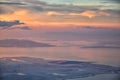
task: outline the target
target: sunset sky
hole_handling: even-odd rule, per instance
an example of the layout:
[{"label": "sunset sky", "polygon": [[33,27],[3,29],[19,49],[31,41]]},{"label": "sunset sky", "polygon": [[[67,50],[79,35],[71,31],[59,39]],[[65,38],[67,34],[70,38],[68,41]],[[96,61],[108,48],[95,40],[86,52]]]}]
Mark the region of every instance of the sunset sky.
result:
[{"label": "sunset sky", "polygon": [[119,37],[120,33],[120,14],[119,16],[120,11],[119,7],[120,1],[118,0],[0,0],[0,39],[18,39],[18,38],[22,39],[26,39],[39,40],[43,39],[48,40],[50,39],[55,40],[82,40],[95,39],[99,39],[104,40],[104,39],[108,40],[115,39],[115,40],[120,39]]},{"label": "sunset sky", "polygon": [[[115,60],[116,61],[112,63],[119,63],[120,55],[119,56],[120,48],[120,5],[120,0],[0,0],[0,57],[9,56],[31,56],[47,58],[58,59],[66,59],[81,60],[81,59],[88,60],[98,60],[98,62],[102,61],[103,62],[111,62]],[[47,46],[39,47],[34,45],[38,45],[38,44],[34,42],[39,42],[43,45],[43,43],[47,44],[48,45],[55,45],[52,48]]]},{"label": "sunset sky", "polygon": [[[119,28],[120,26],[120,22],[119,24],[120,18],[119,11],[120,13],[119,4],[120,0],[1,0],[0,3],[0,21],[4,21],[8,22],[16,20],[20,20],[19,21],[24,23],[23,26],[28,26],[34,28],[43,26],[47,28],[48,27],[64,27],[72,25],[73,26],[84,26],[103,27],[108,27]],[[17,25],[12,25],[15,26]]]}]

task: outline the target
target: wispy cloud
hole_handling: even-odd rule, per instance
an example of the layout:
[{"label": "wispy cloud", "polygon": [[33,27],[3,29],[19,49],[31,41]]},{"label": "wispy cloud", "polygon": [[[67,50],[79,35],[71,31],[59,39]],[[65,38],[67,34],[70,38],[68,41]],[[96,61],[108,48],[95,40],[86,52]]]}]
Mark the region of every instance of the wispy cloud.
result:
[{"label": "wispy cloud", "polygon": [[19,26],[10,28],[11,29],[16,29],[27,30],[33,30],[28,26]]}]

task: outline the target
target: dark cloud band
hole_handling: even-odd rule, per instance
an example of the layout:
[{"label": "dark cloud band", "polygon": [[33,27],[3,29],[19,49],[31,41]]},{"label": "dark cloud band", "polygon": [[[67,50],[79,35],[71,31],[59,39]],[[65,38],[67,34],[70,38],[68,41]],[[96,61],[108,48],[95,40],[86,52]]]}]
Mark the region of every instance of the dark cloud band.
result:
[{"label": "dark cloud band", "polygon": [[[0,29],[10,29],[8,30],[14,29],[18,29],[27,30],[31,30],[31,28],[27,26],[17,26],[15,25],[20,25],[25,23],[18,21],[20,20],[15,20],[13,21],[0,21]],[[13,26],[14,26],[14,27],[13,28]]]},{"label": "dark cloud band", "polygon": [[0,5],[3,5],[1,4],[6,5],[26,5],[24,3],[20,3],[12,2],[0,2]]},{"label": "dark cloud band", "polygon": [[25,23],[23,23],[18,20],[14,20],[16,21],[0,21],[0,27],[10,27],[16,25],[20,25]]}]

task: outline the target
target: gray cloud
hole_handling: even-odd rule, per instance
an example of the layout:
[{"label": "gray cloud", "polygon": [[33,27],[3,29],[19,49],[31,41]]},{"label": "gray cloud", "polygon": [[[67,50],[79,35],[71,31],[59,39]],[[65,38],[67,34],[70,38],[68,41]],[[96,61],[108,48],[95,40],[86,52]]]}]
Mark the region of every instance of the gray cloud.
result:
[{"label": "gray cloud", "polygon": [[19,3],[15,2],[0,2],[0,5],[26,5],[23,3],[21,3],[17,2]]},{"label": "gray cloud", "polygon": [[29,30],[33,30],[28,26],[15,26],[17,25],[26,24],[22,22],[19,21],[19,20],[16,20],[12,21],[0,21],[0,29],[7,29],[11,30],[12,29],[16,29]]},{"label": "gray cloud", "polygon": [[[27,5],[29,6],[28,9],[32,8],[39,12],[40,11],[42,10],[38,10],[42,8],[43,11],[50,11],[63,12],[81,12],[87,10],[98,10],[98,8],[102,7],[100,6],[99,5],[95,7],[96,6],[91,6],[87,5],[89,6],[86,5],[82,6],[84,5],[80,6],[75,5],[77,6],[73,5],[69,5],[61,4],[49,4],[41,2],[37,3],[35,6],[32,2],[30,5]],[[27,7],[28,6],[26,6],[26,7]]]},{"label": "gray cloud", "polygon": [[109,9],[105,10],[107,13],[109,13],[117,19],[117,18],[120,19],[120,13],[119,15],[120,11],[120,10],[116,10]]},{"label": "gray cloud", "polygon": [[12,26],[24,24],[25,23],[23,23],[18,20],[13,20],[15,21],[0,21],[0,28],[4,29],[12,27]]},{"label": "gray cloud", "polygon": [[[91,10],[97,12],[102,11],[110,14],[113,19],[116,19],[117,17],[117,20],[114,21],[120,20],[118,18],[119,16],[119,12],[120,12],[119,8],[114,8],[118,5],[114,6],[116,5],[112,5],[111,6],[112,2],[117,2],[117,0],[116,1],[110,0],[112,1],[107,0],[103,0],[99,2],[101,3],[97,5],[78,5],[68,4],[70,5],[62,4],[49,4],[49,3],[37,0],[13,0],[4,2],[0,3],[5,5],[0,5],[0,14],[9,13],[11,13],[17,10],[25,9],[29,11],[31,13],[37,13],[51,11],[59,12],[64,14],[65,12],[65,14],[70,13],[81,13],[87,10]],[[23,4],[25,5],[15,5],[14,4],[16,3]],[[110,2],[110,5],[106,5],[104,4],[109,4]],[[13,3],[14,6],[12,6],[12,2]],[[8,5],[11,4],[10,6]]]},{"label": "gray cloud", "polygon": [[[33,10],[37,12],[46,11],[50,11],[65,12],[81,12],[87,10],[99,10],[99,8],[103,6],[99,5],[93,6],[87,5],[83,5],[79,6],[75,5],[77,6],[73,5],[69,5],[61,4],[49,4],[41,1],[35,0],[22,0],[27,4],[23,6],[21,5],[22,6],[19,5],[18,7],[16,4],[16,7],[12,6],[8,6],[8,7],[12,7],[14,10],[14,8],[18,8],[23,9],[21,8],[26,9],[27,9],[32,12],[33,12]],[[7,2],[1,2],[3,3],[0,4],[5,4],[6,3],[6,7],[7,6]],[[12,4],[13,1],[10,2],[12,3],[8,2],[8,4]],[[21,1],[19,0],[16,1],[20,2],[19,4],[21,4],[21,3]],[[15,4],[14,2],[13,4]]]},{"label": "gray cloud", "polygon": [[116,3],[120,3],[120,0],[105,0],[102,2],[111,3],[111,2],[114,3],[112,2]]},{"label": "gray cloud", "polygon": [[[39,11],[39,9],[37,9],[42,7],[45,11],[58,11],[62,12],[60,11],[65,12],[79,12],[87,10],[92,10],[99,11],[101,7],[102,8],[107,6],[105,4],[104,6],[101,2],[101,5],[78,5],[68,4],[70,5],[62,4],[51,4],[41,1],[37,0],[33,0],[27,1],[29,0],[24,0],[27,4],[28,2],[29,8],[31,6],[32,7],[37,10]],[[115,2],[114,0],[109,1],[107,0],[102,0],[110,3]],[[37,6],[39,8],[34,8],[35,7]],[[107,7],[109,7],[108,5]],[[34,5],[35,4],[37,5]]]},{"label": "gray cloud", "polygon": [[0,14],[3,14],[7,12],[1,7],[0,8]]},{"label": "gray cloud", "polygon": [[84,26],[81,28],[90,29],[107,29],[105,28],[99,27],[89,26]]},{"label": "gray cloud", "polygon": [[24,27],[18,27],[21,29],[26,30],[30,30],[32,29],[27,26],[22,26]]},{"label": "gray cloud", "polygon": [[11,9],[10,8],[12,7],[7,7],[4,5],[0,5],[0,14],[13,13],[15,11]]},{"label": "gray cloud", "polygon": [[10,28],[11,29],[17,29],[28,30],[33,30],[28,26],[19,26]]}]

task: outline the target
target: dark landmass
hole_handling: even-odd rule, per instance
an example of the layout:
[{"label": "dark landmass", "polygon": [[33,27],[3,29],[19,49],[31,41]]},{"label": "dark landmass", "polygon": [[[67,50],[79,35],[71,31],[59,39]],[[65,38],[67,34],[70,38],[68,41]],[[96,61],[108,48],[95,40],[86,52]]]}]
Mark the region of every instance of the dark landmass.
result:
[{"label": "dark landmass", "polygon": [[61,60],[53,60],[55,61],[41,59],[41,58],[24,57],[6,57],[4,58],[0,58],[0,76],[1,79],[0,80],[63,80],[72,79],[88,77],[97,75],[102,74],[119,74],[120,72],[120,67],[114,67],[106,65],[92,63],[90,62],[73,61]]},{"label": "dark landmass", "polygon": [[42,43],[28,40],[24,40],[12,39],[7,39],[3,40],[0,40],[0,47],[25,47],[23,48],[28,47],[54,47],[56,45],[52,45],[47,43]]},{"label": "dark landmass", "polygon": [[83,46],[80,48],[105,48],[116,49],[120,49],[120,46],[108,46],[102,45],[104,46],[99,45],[101,46]]}]

